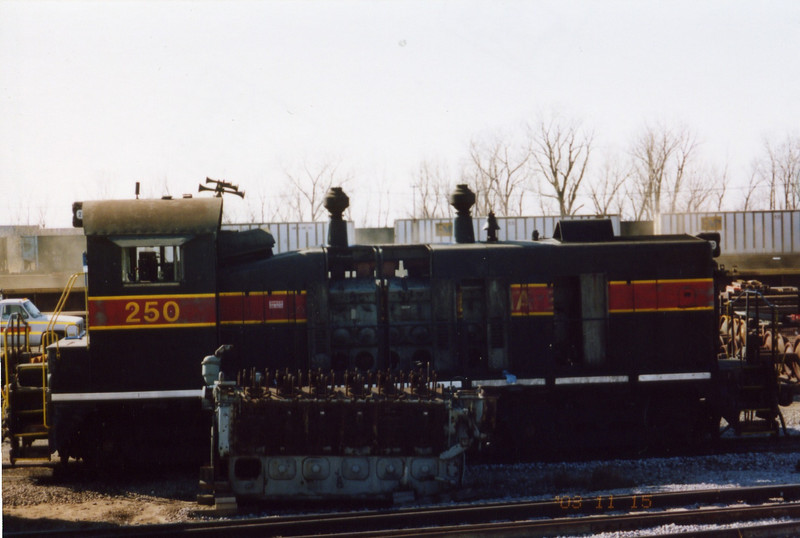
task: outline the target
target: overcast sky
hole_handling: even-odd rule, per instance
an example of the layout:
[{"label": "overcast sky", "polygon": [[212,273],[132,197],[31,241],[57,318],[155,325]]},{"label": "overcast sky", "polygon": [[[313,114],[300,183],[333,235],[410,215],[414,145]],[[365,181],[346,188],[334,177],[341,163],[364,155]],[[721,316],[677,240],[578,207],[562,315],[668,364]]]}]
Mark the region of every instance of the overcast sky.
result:
[{"label": "overcast sky", "polygon": [[[761,152],[764,138],[779,140],[800,129],[800,1],[677,1],[665,2],[625,1],[315,1],[49,2],[0,0],[0,225],[34,223],[45,213],[48,226],[69,226],[73,200],[132,197],[136,180],[149,195],[192,193],[206,176],[225,179],[252,193],[266,184],[278,189],[285,169],[298,163],[339,162],[355,177],[348,190],[353,208],[374,204],[377,193],[390,189],[393,217],[404,217],[411,205],[411,177],[423,159],[445,162],[453,173],[453,185],[471,139],[489,132],[512,131],[550,111],[579,120],[594,130],[598,153],[625,150],[645,122],[687,127],[697,134],[704,158],[729,167],[733,183],[743,185],[750,161]],[[243,212],[243,202],[232,198],[225,207]]]}]

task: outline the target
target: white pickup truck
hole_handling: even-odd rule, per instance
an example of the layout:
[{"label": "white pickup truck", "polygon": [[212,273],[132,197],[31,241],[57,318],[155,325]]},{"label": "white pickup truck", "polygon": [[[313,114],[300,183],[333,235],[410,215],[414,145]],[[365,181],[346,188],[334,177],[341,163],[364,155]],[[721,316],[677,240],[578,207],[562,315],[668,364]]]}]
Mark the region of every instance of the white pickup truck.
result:
[{"label": "white pickup truck", "polygon": [[[0,300],[0,348],[7,344],[17,346],[25,344],[22,331],[27,331],[29,347],[41,347],[43,334],[49,330],[54,334],[47,338],[45,343],[50,343],[65,336],[78,337],[84,330],[84,321],[82,317],[60,314],[51,325],[53,314],[43,313],[28,299],[9,298]],[[19,322],[12,320],[13,314],[18,314]]]}]

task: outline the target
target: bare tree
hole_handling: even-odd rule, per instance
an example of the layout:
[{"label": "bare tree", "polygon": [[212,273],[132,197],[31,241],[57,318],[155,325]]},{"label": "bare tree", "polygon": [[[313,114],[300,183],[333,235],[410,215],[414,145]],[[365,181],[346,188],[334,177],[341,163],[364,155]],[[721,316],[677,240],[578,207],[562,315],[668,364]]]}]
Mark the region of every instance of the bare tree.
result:
[{"label": "bare tree", "polygon": [[631,169],[621,164],[616,159],[607,158],[603,164],[597,179],[589,184],[589,197],[593,205],[595,213],[599,215],[623,214],[625,196],[623,187],[632,175]]},{"label": "bare tree", "polygon": [[348,213],[357,227],[390,227],[389,219],[391,215],[393,199],[393,182],[380,172],[373,172],[369,175],[376,178],[370,182],[369,188],[360,190],[357,203],[352,206]]},{"label": "bare tree", "polygon": [[378,190],[368,192],[365,207],[371,210],[365,211],[362,223],[362,227],[367,227],[370,223],[374,226],[381,227],[390,227],[389,218],[391,213],[392,201],[392,195],[390,186],[383,183],[382,182]]},{"label": "bare tree", "polygon": [[42,229],[46,228],[47,217],[49,208],[49,205],[46,200],[40,200],[36,206],[36,225]]},{"label": "bare tree", "polygon": [[694,135],[686,130],[682,130],[676,136],[676,145],[673,157],[674,167],[673,179],[668,192],[669,198],[669,211],[674,212],[678,210],[679,199],[682,193],[685,179],[690,172],[690,162],[696,147],[696,141]]},{"label": "bare tree", "polygon": [[[664,210],[673,212],[676,210],[684,179],[688,171],[696,146],[694,134],[685,129],[681,129],[676,132],[664,127],[645,126],[634,144],[631,152],[634,165],[635,189],[631,191],[636,220],[654,219]],[[666,197],[668,205],[664,208],[663,201]]]},{"label": "bare tree", "polygon": [[685,184],[679,205],[675,205],[673,211],[695,212],[713,210],[718,210],[721,206],[727,190],[727,166],[721,171],[712,166],[704,169],[693,170],[685,177]]},{"label": "bare tree", "polygon": [[754,205],[757,203],[757,193],[761,183],[761,176],[759,172],[759,164],[756,160],[751,163],[751,169],[747,187],[745,192],[745,196],[741,206],[741,210],[744,211],[752,210]]},{"label": "bare tree", "polygon": [[516,145],[497,136],[495,139],[487,142],[472,141],[470,145],[470,159],[473,169],[467,171],[467,182],[476,193],[476,213],[485,216],[489,211],[493,211],[499,216],[521,215],[523,209],[524,187],[530,178],[528,163],[531,156],[530,149],[525,145]]},{"label": "bare tree", "polygon": [[45,228],[49,209],[49,204],[45,197],[37,197],[31,192],[21,193],[21,199],[9,204],[8,208],[5,215],[5,219],[11,226],[35,226],[39,228]]},{"label": "bare tree", "polygon": [[420,163],[418,171],[412,184],[413,194],[413,201],[411,214],[412,218],[438,218],[447,216],[449,212],[448,196],[450,187],[445,166],[426,160]]},{"label": "bare tree", "polygon": [[592,148],[593,133],[583,131],[578,123],[563,124],[555,120],[546,121],[542,120],[535,130],[531,130],[532,155],[539,173],[550,188],[539,193],[543,196],[554,199],[557,203],[561,217],[572,215],[581,208],[575,204],[587,169]]},{"label": "bare tree", "polygon": [[721,171],[717,171],[716,168],[713,168],[714,174],[714,178],[715,192],[712,196],[717,209],[722,208],[725,197],[727,193],[727,188],[729,183],[728,168],[728,163],[726,162],[724,167]]},{"label": "bare tree", "polygon": [[299,221],[309,220],[316,221],[324,218],[325,212],[323,204],[325,195],[330,188],[336,186],[345,186],[351,180],[351,176],[347,173],[340,171],[340,164],[329,162],[314,166],[304,162],[294,171],[285,170],[285,174],[288,184],[288,188],[285,199],[293,217]]},{"label": "bare tree", "polygon": [[274,222],[289,220],[289,212],[286,204],[282,203],[282,197],[272,189],[268,189],[268,181],[263,181],[248,189],[246,199],[245,199],[248,217],[251,222],[261,223]]},{"label": "bare tree", "polygon": [[767,196],[767,209],[773,210],[777,208],[778,172],[776,159],[773,150],[770,146],[769,142],[765,140],[765,151],[767,155],[757,160],[755,164],[755,173],[758,175],[760,184],[766,186]]},{"label": "bare tree", "polygon": [[768,186],[768,210],[792,210],[800,208],[800,138],[789,135],[782,143],[773,143],[768,140],[764,141],[764,155],[755,162],[755,173],[758,177],[760,183]]}]

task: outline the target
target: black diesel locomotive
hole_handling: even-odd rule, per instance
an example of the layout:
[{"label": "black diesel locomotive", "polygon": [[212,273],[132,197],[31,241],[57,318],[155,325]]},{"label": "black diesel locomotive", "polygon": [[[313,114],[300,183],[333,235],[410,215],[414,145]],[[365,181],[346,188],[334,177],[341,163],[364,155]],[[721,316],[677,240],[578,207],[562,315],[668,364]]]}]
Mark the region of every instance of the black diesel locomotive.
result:
[{"label": "black diesel locomotive", "polygon": [[[78,340],[64,340],[48,349],[47,417],[44,426],[17,420],[15,430],[47,431],[50,452],[87,460],[130,459],[152,462],[208,452],[208,415],[204,413],[199,360],[226,344],[221,368],[231,381],[238,371],[250,372],[238,381],[261,385],[260,396],[298,372],[297,384],[311,384],[312,372],[326,373],[329,385],[348,384],[351,375],[398,380],[401,388],[412,385],[408,372],[422,372],[430,387],[446,385],[492,398],[492,414],[481,416],[490,433],[487,449],[505,457],[701,441],[719,435],[721,417],[739,433],[757,421],[777,433],[779,390],[773,363],[751,355],[721,360],[715,256],[719,254],[715,235],[687,236],[615,237],[609,220],[561,221],[551,239],[500,243],[490,225],[487,240],[476,242],[470,211],[475,195],[461,184],[450,198],[457,211],[455,245],[349,245],[342,214],[350,202],[341,189],[332,189],[324,202],[331,215],[328,246],[272,255],[273,239],[266,230],[221,231],[222,198],[197,198],[85,202],[74,205],[75,225],[83,227],[87,238],[88,336]],[[247,477],[275,475],[252,462],[237,469]],[[263,437],[280,439],[291,434],[267,421]],[[346,454],[356,453],[339,440],[318,450]],[[757,393],[743,393],[757,376]],[[312,439],[306,417],[304,435]],[[286,454],[288,444],[274,449]]]}]

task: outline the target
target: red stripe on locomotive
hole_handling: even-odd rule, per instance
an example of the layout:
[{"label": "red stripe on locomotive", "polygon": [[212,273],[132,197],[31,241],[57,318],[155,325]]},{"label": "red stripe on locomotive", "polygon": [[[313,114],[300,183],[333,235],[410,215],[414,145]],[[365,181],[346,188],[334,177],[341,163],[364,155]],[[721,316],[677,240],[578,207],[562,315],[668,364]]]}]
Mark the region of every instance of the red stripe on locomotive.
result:
[{"label": "red stripe on locomotive", "polygon": [[711,309],[714,305],[714,288],[712,279],[700,279],[696,280],[672,280],[650,281],[614,282],[609,283],[609,295],[608,299],[610,312],[623,312],[698,309]]},{"label": "red stripe on locomotive", "polygon": [[303,292],[298,294],[286,293],[274,293],[270,294],[257,292],[258,293],[224,294],[220,296],[220,322],[225,324],[244,323],[276,323],[296,321],[306,322],[306,296]]},{"label": "red stripe on locomotive", "polygon": [[162,328],[170,327],[215,325],[216,321],[215,310],[215,297],[211,295],[172,296],[138,296],[89,298],[88,311],[89,327],[96,330],[113,329]]},{"label": "red stripe on locomotive", "polygon": [[545,284],[515,284],[511,286],[511,316],[541,315],[553,315],[553,297],[552,288]]}]

